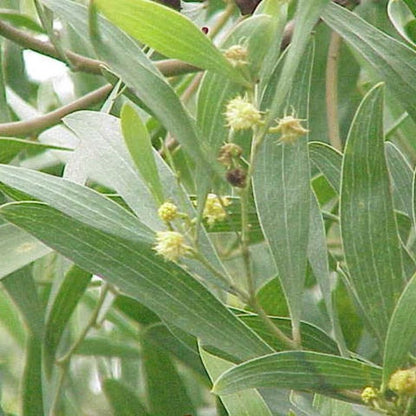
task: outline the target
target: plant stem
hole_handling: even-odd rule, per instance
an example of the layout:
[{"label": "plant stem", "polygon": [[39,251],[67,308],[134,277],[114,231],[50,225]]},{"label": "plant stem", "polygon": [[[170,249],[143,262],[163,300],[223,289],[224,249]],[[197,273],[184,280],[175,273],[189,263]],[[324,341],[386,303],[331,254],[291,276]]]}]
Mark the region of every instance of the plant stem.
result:
[{"label": "plant stem", "polygon": [[332,31],[329,45],[326,72],[326,93],[327,115],[328,134],[330,143],[335,149],[342,151],[342,144],[339,131],[338,100],[338,63],[340,50],[342,39],[335,31]]},{"label": "plant stem", "polygon": [[206,267],[217,277],[224,283],[228,286],[228,292],[234,295],[239,297],[243,302],[249,302],[249,295],[238,287],[229,279],[225,275],[219,271],[214,267],[212,265],[209,261],[207,261],[205,257],[197,252],[194,253],[194,258]]},{"label": "plant stem", "polygon": [[209,31],[207,36],[212,39],[218,34],[233,14],[235,10],[235,3],[232,1],[228,1],[227,5],[224,11],[218,18],[213,27]]},{"label": "plant stem", "polygon": [[60,366],[60,372],[57,386],[50,411],[50,416],[56,416],[61,394],[63,389],[65,379],[68,372],[70,361],[72,357],[87,335],[91,328],[95,326],[101,309],[104,303],[106,296],[110,289],[108,284],[105,283],[102,289],[96,305],[86,325],[79,335],[78,338],[65,354],[60,358],[56,360],[56,364]]},{"label": "plant stem", "polygon": [[273,322],[257,300],[255,286],[254,277],[252,273],[249,246],[249,241],[248,234],[250,225],[248,219],[248,200],[251,190],[251,185],[257,152],[266,135],[266,131],[255,129],[253,133],[253,138],[249,165],[247,173],[246,184],[245,188],[241,189],[240,194],[242,228],[241,233],[241,248],[243,260],[245,265],[247,281],[249,293],[249,304],[262,320],[272,334],[291,350],[301,348],[300,341],[300,335],[297,342],[286,336]]}]

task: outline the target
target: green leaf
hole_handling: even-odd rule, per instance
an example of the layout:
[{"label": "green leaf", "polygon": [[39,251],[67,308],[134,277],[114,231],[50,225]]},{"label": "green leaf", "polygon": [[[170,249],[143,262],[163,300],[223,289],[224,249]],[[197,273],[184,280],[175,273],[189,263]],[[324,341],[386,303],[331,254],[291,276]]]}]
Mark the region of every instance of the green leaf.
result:
[{"label": "green leaf", "polygon": [[383,85],[377,85],[364,98],[353,121],[345,149],[342,173],[340,212],[342,240],[351,281],[371,323],[372,331],[383,346],[389,320],[395,304],[401,292],[403,285],[401,253],[396,221],[394,213],[390,182],[384,150],[383,125]]},{"label": "green leaf", "polygon": [[381,375],[381,368],[354,360],[331,355],[302,351],[291,351],[272,354],[245,362],[225,372],[214,384],[213,392],[220,395],[233,393],[237,391],[253,388],[271,387],[286,388],[303,391],[308,391],[333,396],[343,389],[360,389],[366,386],[380,383]]},{"label": "green leaf", "polygon": [[[221,397],[221,400],[224,406],[227,410],[229,416],[248,416],[252,415],[261,416],[271,416],[272,414],[270,410],[261,396],[256,390],[250,390],[243,393],[237,393]],[[227,370],[233,367],[233,364],[227,361],[210,354],[200,347],[200,354],[212,382],[213,382],[223,373]]]},{"label": "green leaf", "polygon": [[106,379],[102,384],[103,391],[112,408],[114,416],[149,416],[146,410],[135,393],[119,381],[114,379]]},{"label": "green leaf", "polygon": [[[164,230],[166,226],[157,215],[157,205],[153,197],[137,171],[122,138],[119,120],[111,115],[88,111],[83,111],[72,114],[64,119],[65,123],[73,130],[86,146],[90,156],[88,169],[106,178],[107,183],[117,191],[139,218],[146,225],[156,231]],[[151,155],[155,158],[159,176],[163,187],[163,193],[166,199],[170,199],[184,212],[188,213],[191,219],[196,216],[194,208],[183,189],[179,186],[173,173],[159,155],[155,152]],[[208,238],[204,229],[200,228],[199,233],[199,248],[202,254],[220,271],[226,272],[217,255],[212,244]],[[184,261],[191,269],[216,285],[225,288],[225,284],[197,261],[189,259]]]},{"label": "green leaf", "polygon": [[[19,347],[24,348],[26,337],[26,332],[20,316],[19,315],[15,305],[12,301],[9,296],[7,296],[5,291],[0,291],[0,319],[1,325],[4,329],[11,337],[15,341]],[[1,363],[0,368],[1,370]]]},{"label": "green leaf", "polygon": [[[297,69],[300,64],[304,65],[307,60],[305,50],[306,52],[310,38],[310,34],[319,18],[322,11],[330,1],[328,0],[318,0],[314,1],[306,0],[299,0],[296,12],[296,23],[291,42],[291,46],[285,59],[277,85],[275,87],[275,93],[268,112],[265,127],[267,128],[282,111],[287,110],[282,107],[288,94],[294,83],[295,74],[300,74]],[[300,108],[294,107],[296,112],[302,113]],[[287,104],[295,104],[290,102]]]},{"label": "green leaf", "polygon": [[25,362],[22,381],[21,399],[22,401],[22,416],[43,416],[44,414],[43,404],[42,377],[42,348],[40,339],[36,337],[29,337],[27,342]]},{"label": "green leaf", "polygon": [[415,24],[415,16],[407,5],[405,1],[399,0],[390,0],[388,4],[387,10],[389,18],[392,23],[401,36],[407,41],[414,46],[416,40],[413,33],[411,31],[409,32],[408,28]]},{"label": "green leaf", "polygon": [[177,359],[203,377],[206,378],[206,373],[199,354],[198,348],[197,339],[172,325],[167,326],[161,323],[160,323],[149,326],[146,330],[146,335],[147,339],[158,347],[164,349]]},{"label": "green leaf", "polygon": [[314,397],[313,404],[314,408],[318,409],[321,416],[354,416],[355,414],[351,404],[338,400],[320,395],[315,395]]},{"label": "green leaf", "polygon": [[341,174],[342,158],[342,154],[334,148],[327,144],[320,142],[309,142],[309,150],[310,158],[313,163],[322,173],[326,178],[336,192],[339,194],[340,190]]},{"label": "green leaf", "polygon": [[30,265],[23,268],[7,276],[2,282],[8,294],[19,310],[27,326],[30,336],[40,339],[42,337],[44,325],[42,309],[38,298],[36,286],[32,274]]},{"label": "green leaf", "polygon": [[337,32],[375,68],[385,81],[391,92],[407,111],[414,120],[416,119],[416,103],[414,99],[416,92],[416,86],[412,81],[416,76],[416,52],[402,43],[390,37],[351,12],[331,2],[324,11],[321,16],[325,23],[329,25],[333,30]]},{"label": "green leaf", "polygon": [[389,324],[385,345],[383,373],[383,381],[386,385],[392,373],[402,367],[408,362],[409,358],[408,354],[411,352],[416,340],[416,327],[414,323],[414,317],[416,313],[416,275],[414,275],[405,288],[397,304]]},{"label": "green leaf", "polygon": [[13,138],[0,138],[0,163],[8,163],[22,151],[40,151],[49,149],[60,150],[72,150],[67,148],[58,146],[48,145],[28,140],[17,139]]},{"label": "green leaf", "polygon": [[[208,172],[214,171],[212,165],[207,159],[206,155],[210,155],[208,146],[200,139],[194,122],[174,90],[134,41],[123,32],[104,19],[98,19],[100,37],[92,39],[98,56],[108,65],[110,69],[126,83],[184,148],[194,161]],[[63,20],[69,22],[85,41],[89,42],[88,15],[86,7],[69,0],[41,0]],[[201,143],[200,147],[195,145]]]},{"label": "green leaf", "polygon": [[105,231],[74,219],[42,203],[9,203],[0,209],[0,214],[9,221],[30,232],[56,250],[76,263],[84,269],[101,276],[155,312],[163,319],[170,322],[207,343],[241,360],[268,353],[271,349],[218,301],[211,293],[176,264],[165,261],[155,253],[148,241],[138,236],[129,239],[121,236],[119,232],[122,222]]},{"label": "green leaf", "polygon": [[0,18],[4,21],[11,23],[14,26],[25,28],[35,32],[38,34],[45,34],[44,29],[34,20],[30,17],[15,10],[11,9],[5,9],[1,8],[0,11]]},{"label": "green leaf", "polygon": [[412,187],[413,175],[411,167],[402,152],[391,142],[386,142],[385,147],[388,166],[391,176],[393,191],[394,208],[403,212],[411,219],[412,219],[413,214]]},{"label": "green leaf", "polygon": [[148,341],[144,331],[141,338],[141,342],[142,364],[144,373],[146,388],[146,395],[151,413],[158,415],[175,416],[195,413],[192,403],[185,389],[183,382],[168,353],[167,353]]},{"label": "green leaf", "polygon": [[0,257],[0,279],[19,269],[45,255],[51,252],[50,248],[47,247],[29,234],[11,224],[0,224],[0,251],[2,254]]},{"label": "green leaf", "polygon": [[57,349],[65,328],[71,316],[81,297],[87,288],[92,276],[91,273],[85,271],[74,265],[67,272],[62,282],[56,287],[56,291],[52,294],[49,302],[45,328],[44,343],[45,341],[45,364],[46,370],[50,371],[54,363]]},{"label": "green leaf", "polygon": [[201,68],[214,70],[237,81],[242,81],[242,77],[212,43],[206,35],[186,17],[175,11],[158,3],[145,0],[137,0],[133,2],[129,0],[120,0],[116,3],[111,0],[98,0],[94,2],[108,19],[132,36],[170,58],[177,58]]},{"label": "green leaf", "polygon": [[27,169],[4,165],[0,165],[0,181],[17,190],[27,194],[34,198],[47,203],[66,214],[74,217],[78,220],[103,231],[108,231],[127,239],[154,242],[154,233],[134,216],[116,203],[106,198],[97,192],[67,180]]},{"label": "green leaf", "polygon": [[164,202],[163,190],[154,158],[152,145],[150,137],[146,127],[137,113],[131,106],[127,104],[123,106],[121,113],[121,126],[125,143],[134,162],[143,179],[151,191],[155,199],[161,204]]},{"label": "green leaf", "polygon": [[[273,278],[264,284],[258,291],[256,296],[258,300],[262,307],[268,315],[275,316],[288,316],[289,314],[284,294],[282,290],[280,282],[278,278]],[[250,225],[254,223],[250,221]]]},{"label": "green leaf", "polygon": [[[307,322],[301,321],[300,326],[302,337],[302,344],[306,349],[336,355],[338,354],[338,347],[334,340],[328,336],[325,332],[316,326]],[[273,335],[261,319],[256,315],[244,315],[238,317],[252,329],[271,346],[278,352],[287,348],[284,344]],[[291,322],[289,318],[271,316],[270,319],[284,334],[290,337],[291,333]]]},{"label": "green leaf", "polygon": [[[310,173],[308,156],[307,137],[301,137],[294,143],[276,143],[276,137],[268,135],[259,151],[256,160],[256,168],[253,179],[253,185],[259,220],[266,238],[270,246],[273,257],[279,272],[279,278],[283,289],[285,293],[293,324],[294,336],[298,329],[301,312],[301,303],[307,263],[307,251],[309,227]],[[307,118],[308,98],[310,75],[313,57],[313,47],[311,46],[303,60],[296,75],[287,105],[289,109],[292,105],[298,118]]]},{"label": "green leaf", "polygon": [[113,306],[125,315],[131,319],[142,325],[149,325],[155,323],[160,322],[160,318],[151,311],[140,303],[134,299],[124,295],[120,295],[116,297],[113,303]]},{"label": "green leaf", "polygon": [[124,341],[117,341],[113,340],[109,337],[99,337],[98,336],[85,338],[74,354],[85,356],[117,357],[124,359],[132,359],[137,360],[140,358],[140,354],[138,346],[130,345]]},{"label": "green leaf", "polygon": [[105,177],[110,185],[118,192],[140,220],[152,229],[160,229],[164,226],[157,214],[157,206],[152,195],[140,176],[137,172],[133,162],[123,141],[119,119],[105,113],[89,111],[79,111],[64,118],[64,123],[84,142],[91,154],[89,172],[98,172],[100,176]]}]

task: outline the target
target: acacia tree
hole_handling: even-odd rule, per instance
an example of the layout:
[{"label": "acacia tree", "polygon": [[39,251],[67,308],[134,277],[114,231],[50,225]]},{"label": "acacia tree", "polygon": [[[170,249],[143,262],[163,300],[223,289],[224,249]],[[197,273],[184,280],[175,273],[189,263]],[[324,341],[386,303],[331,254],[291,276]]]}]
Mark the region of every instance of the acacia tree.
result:
[{"label": "acacia tree", "polygon": [[[416,414],[415,315],[416,311],[414,185],[416,101],[415,0],[363,1],[291,0],[176,2],[157,3],[147,0],[3,0],[0,12],[2,71],[0,75],[0,259],[1,400],[0,415],[131,415],[140,416],[229,415],[410,416]],[[67,64],[74,96],[68,104],[52,82],[35,83],[22,51],[31,50]]]}]

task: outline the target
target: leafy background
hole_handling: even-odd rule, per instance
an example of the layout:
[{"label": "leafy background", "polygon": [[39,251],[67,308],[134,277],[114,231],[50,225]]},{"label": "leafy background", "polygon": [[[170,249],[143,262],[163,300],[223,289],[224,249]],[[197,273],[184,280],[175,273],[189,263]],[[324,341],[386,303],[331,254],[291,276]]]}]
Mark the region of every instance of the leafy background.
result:
[{"label": "leafy background", "polygon": [[[285,1],[263,0],[252,15],[249,2],[193,2],[165,5],[145,0],[96,0],[91,3],[67,0],[1,0],[0,5],[1,64],[0,85],[0,332],[0,415],[203,415],[340,415],[344,416],[381,414],[365,406],[359,394],[366,387],[380,388],[391,415],[413,415],[416,405],[411,397],[404,409],[387,385],[394,371],[414,365],[416,326],[413,320],[416,302],[414,185],[416,100],[415,2],[411,0],[344,2],[299,0]],[[248,132],[236,132],[232,139],[243,148],[243,167],[254,166],[252,181],[241,190],[224,181],[225,169],[216,161],[220,147],[230,138],[224,114],[227,101],[248,90],[264,116],[259,146]],[[167,229],[156,210],[166,200],[175,202],[182,212],[195,220],[200,258],[169,262],[154,252],[155,232]],[[26,57],[29,48],[67,64],[66,85],[72,92],[63,94],[57,80],[34,81]],[[309,133],[291,144],[277,142],[279,136],[267,129],[278,119],[293,112],[305,125]],[[230,196],[227,219],[210,227],[202,217],[207,192]],[[223,51],[237,43],[248,49],[248,65],[241,71],[225,58]],[[248,257],[252,280],[246,281]]]}]

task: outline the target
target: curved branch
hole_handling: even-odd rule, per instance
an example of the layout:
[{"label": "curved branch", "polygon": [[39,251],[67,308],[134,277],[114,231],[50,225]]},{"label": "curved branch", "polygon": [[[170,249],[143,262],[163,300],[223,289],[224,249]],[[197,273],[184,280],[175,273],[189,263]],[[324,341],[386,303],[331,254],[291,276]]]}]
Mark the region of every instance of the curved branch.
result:
[{"label": "curved branch", "polygon": [[[47,41],[42,41],[21,30],[17,29],[4,21],[0,20],[0,35],[26,49],[29,49],[65,63],[61,55],[53,45]],[[72,65],[72,69],[76,71],[101,75],[102,66],[106,65],[101,61],[83,56],[69,50],[65,50],[65,54]],[[170,76],[181,75],[187,73],[199,71],[200,69],[179,60],[173,59],[168,59],[154,62],[164,76]]]},{"label": "curved branch", "polygon": [[63,117],[75,111],[87,108],[99,103],[102,102],[111,91],[113,87],[110,83],[78,99],[67,105],[61,107],[51,112],[32,119],[21,121],[4,123],[0,124],[0,136],[4,136],[8,137],[15,136],[23,136],[32,135],[40,132],[59,123]]},{"label": "curved branch", "polygon": [[[110,92],[112,88],[112,84],[108,84],[68,104],[48,113],[32,119],[14,122],[0,124],[0,136],[24,136],[36,134],[59,123],[63,117],[75,111],[88,108],[103,101]],[[4,37],[26,49],[29,49],[65,63],[61,55],[52,43],[40,40],[21,30],[17,29],[11,25],[0,20],[0,36]],[[83,56],[68,50],[64,53],[71,63],[73,70],[99,75],[102,75],[102,70],[105,65],[103,62]],[[179,60],[173,59],[167,59],[155,62],[155,66],[159,69],[162,74],[168,77],[199,71],[200,69]]]}]

